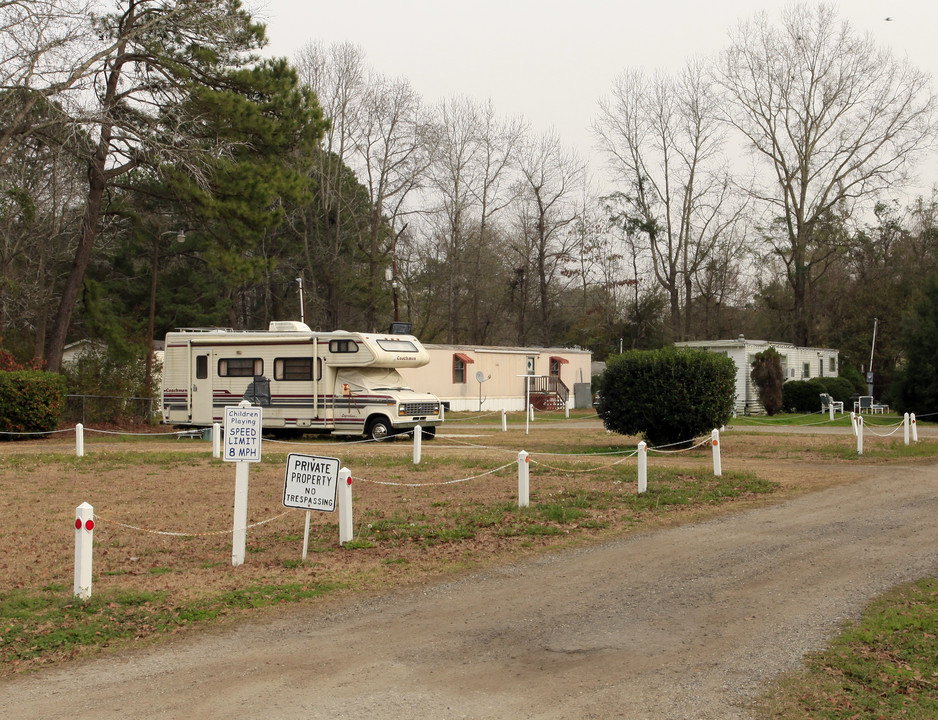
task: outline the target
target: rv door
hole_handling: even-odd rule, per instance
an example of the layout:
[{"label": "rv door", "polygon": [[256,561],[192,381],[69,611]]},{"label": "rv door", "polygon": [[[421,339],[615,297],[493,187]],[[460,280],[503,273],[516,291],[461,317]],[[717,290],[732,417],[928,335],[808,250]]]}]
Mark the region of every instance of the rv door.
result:
[{"label": "rv door", "polygon": [[212,370],[213,357],[210,349],[202,347],[192,347],[192,376],[191,395],[192,399],[191,418],[192,422],[198,424],[210,424],[214,421]]}]

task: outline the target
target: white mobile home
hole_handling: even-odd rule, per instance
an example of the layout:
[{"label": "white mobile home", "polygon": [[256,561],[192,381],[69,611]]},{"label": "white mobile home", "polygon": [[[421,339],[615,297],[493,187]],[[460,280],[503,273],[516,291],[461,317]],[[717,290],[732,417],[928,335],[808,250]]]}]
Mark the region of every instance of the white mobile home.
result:
[{"label": "white mobile home", "polygon": [[429,437],[441,421],[441,405],[438,397],[410,389],[397,370],[423,367],[430,356],[417,339],[410,335],[370,334],[340,331],[314,332],[301,322],[272,322],[267,332],[239,332],[223,329],[190,329],[166,334],[162,382],[162,422],[172,425],[209,426],[222,420],[225,407],[247,399],[262,406],[264,429],[345,434],[365,434],[377,440],[419,425]]},{"label": "white mobile home", "polygon": [[591,351],[578,349],[426,344],[425,348],[429,354],[429,363],[421,368],[403,368],[400,373],[410,385],[420,387],[436,395],[448,409],[459,411],[523,411],[528,401],[527,392],[530,387],[530,403],[540,409],[561,409],[575,406],[575,388],[586,384],[584,407],[588,406],[591,363]]},{"label": "white mobile home", "polygon": [[836,377],[839,371],[837,350],[828,348],[798,347],[791,343],[756,340],[748,340],[741,335],[735,340],[698,341],[678,342],[675,346],[702,349],[726,355],[732,359],[736,366],[736,400],[735,409],[737,414],[759,413],[764,411],[758,396],[758,392],[750,376],[754,356],[772,346],[780,355],[786,380],[805,380],[817,377]]}]

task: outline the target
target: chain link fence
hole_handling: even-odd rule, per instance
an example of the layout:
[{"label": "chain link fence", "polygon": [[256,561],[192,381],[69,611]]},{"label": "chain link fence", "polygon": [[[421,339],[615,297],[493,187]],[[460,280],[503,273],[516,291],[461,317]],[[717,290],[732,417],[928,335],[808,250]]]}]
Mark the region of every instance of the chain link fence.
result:
[{"label": "chain link fence", "polygon": [[95,395],[67,395],[63,421],[69,423],[106,423],[113,424],[136,423],[159,423],[157,402],[153,398]]}]

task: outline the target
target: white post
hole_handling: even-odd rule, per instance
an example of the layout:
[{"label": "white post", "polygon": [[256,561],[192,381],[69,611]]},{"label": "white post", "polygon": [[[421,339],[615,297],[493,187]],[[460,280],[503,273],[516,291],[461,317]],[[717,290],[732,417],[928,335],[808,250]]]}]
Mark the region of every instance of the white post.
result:
[{"label": "white post", "polygon": [[339,541],[340,545],[353,540],[353,519],[352,496],[352,480],[350,471],[344,467],[340,469],[338,478],[339,504]]},{"label": "white post", "polygon": [[535,409],[533,405],[534,404],[529,404],[529,420],[533,422],[535,418]]},{"label": "white post", "polygon": [[213,458],[220,458],[221,454],[221,427],[220,423],[214,422],[212,428],[212,452]]},{"label": "white post", "polygon": [[249,478],[249,462],[237,462],[236,467],[234,508],[233,513],[232,562],[233,567],[243,565],[245,558]]},{"label": "white post", "polygon": [[830,397],[828,404],[829,408],[829,418],[832,422],[835,418],[834,405],[834,401],[832,396],[828,396]]},{"label": "white post", "polygon": [[565,409],[565,419],[569,419],[570,414],[570,410],[569,403],[565,403],[564,407]]},{"label": "white post", "polygon": [[638,444],[638,493],[644,493],[647,489],[647,446],[646,442],[642,441]]},{"label": "white post", "polygon": [[911,428],[912,434],[912,438],[913,442],[918,442],[917,428],[915,414],[911,412],[910,417]]},{"label": "white post", "polygon": [[518,456],[518,504],[519,508],[529,506],[529,465],[530,459],[528,453],[521,451]]},{"label": "white post", "polygon": [[76,507],[75,534],[74,595],[84,600],[90,598],[92,591],[92,562],[94,515],[93,507],[88,502],[84,502]]},{"label": "white post", "polygon": [[502,426],[502,431],[507,433],[507,410],[503,409],[501,418]]},{"label": "white post", "polygon": [[311,510],[307,510],[305,519],[303,544],[302,555],[302,561],[306,562],[308,553],[308,546],[310,526],[311,514]]},{"label": "white post", "polygon": [[721,454],[719,440],[719,430],[714,429],[711,435],[713,455],[713,462],[714,474],[717,478],[722,476]]},{"label": "white post", "polygon": [[420,425],[416,425],[413,431],[413,464],[419,464],[421,460],[422,450],[422,429]]},{"label": "white post", "polygon": [[84,445],[83,424],[78,422],[75,429],[76,437],[76,457],[84,457]]},{"label": "white post", "polygon": [[863,419],[862,415],[858,415],[856,419],[857,423],[857,451],[859,455],[863,455]]},{"label": "white post", "polygon": [[910,441],[910,416],[907,411],[903,416],[904,445],[909,445]]},{"label": "white post", "polygon": [[857,414],[855,411],[851,411],[851,423],[854,434],[857,435]]}]

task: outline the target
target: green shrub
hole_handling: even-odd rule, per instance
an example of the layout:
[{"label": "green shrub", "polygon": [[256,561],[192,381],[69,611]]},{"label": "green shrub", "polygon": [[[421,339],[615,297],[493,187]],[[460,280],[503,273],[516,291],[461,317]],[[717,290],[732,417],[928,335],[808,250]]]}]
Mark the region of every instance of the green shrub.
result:
[{"label": "green shrub", "polygon": [[803,381],[793,380],[785,383],[782,389],[782,395],[783,409],[787,412],[797,412],[804,413],[819,412],[821,405],[820,394],[827,392],[826,387],[819,377]]},{"label": "green shrub", "polygon": [[775,348],[770,347],[765,350],[756,354],[753,361],[750,376],[757,388],[760,401],[769,417],[774,415],[782,408],[782,388],[785,378],[780,355]]},{"label": "green shrub", "polygon": [[821,411],[821,403],[820,394],[827,393],[831,395],[833,399],[844,403],[844,407],[847,408],[853,395],[856,394],[852,383],[848,378],[840,377],[826,377],[822,378],[814,378],[804,381],[797,381],[793,380],[785,383],[782,389],[782,406],[784,411],[788,412],[811,413]]},{"label": "green shrub", "polygon": [[735,364],[726,356],[705,351],[666,349],[650,351],[630,351],[610,359],[599,381],[600,402],[597,411],[607,430],[628,435],[642,435],[649,444],[658,445],[687,442],[726,423],[732,415],[735,396]]},{"label": "green shrub", "polygon": [[66,386],[64,378],[56,373],[22,370],[10,372],[0,372],[0,432],[10,433],[43,432],[54,430],[58,424],[64,405]]},{"label": "green shrub", "polygon": [[[852,382],[847,377],[826,377],[820,379],[826,389],[833,399],[844,403],[846,408],[853,395],[857,394]],[[862,394],[866,394],[865,389]]]},{"label": "green shrub", "polygon": [[845,379],[851,384],[852,388],[851,396],[853,394],[865,395],[868,394],[868,387],[866,381],[863,376],[857,368],[849,365],[845,366],[841,365],[839,377]]}]

